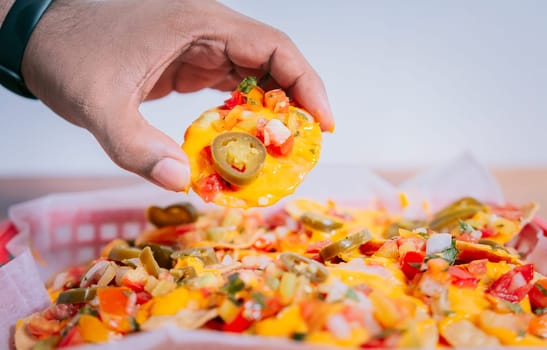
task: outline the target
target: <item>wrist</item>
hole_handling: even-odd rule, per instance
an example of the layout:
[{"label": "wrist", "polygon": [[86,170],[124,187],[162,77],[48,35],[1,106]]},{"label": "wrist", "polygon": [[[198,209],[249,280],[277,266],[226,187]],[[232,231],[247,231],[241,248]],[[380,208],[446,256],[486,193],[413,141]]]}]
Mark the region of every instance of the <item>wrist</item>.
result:
[{"label": "wrist", "polygon": [[0,0],[0,28],[9,10],[15,1],[16,0]]}]

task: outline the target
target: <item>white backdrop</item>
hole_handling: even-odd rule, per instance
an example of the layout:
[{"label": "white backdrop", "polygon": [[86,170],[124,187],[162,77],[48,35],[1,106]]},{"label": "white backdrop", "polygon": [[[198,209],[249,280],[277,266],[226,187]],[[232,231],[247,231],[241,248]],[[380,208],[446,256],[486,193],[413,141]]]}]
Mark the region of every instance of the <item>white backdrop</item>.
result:
[{"label": "white backdrop", "polygon": [[[469,149],[488,166],[547,166],[547,1],[373,1],[272,1],[233,0],[224,2],[235,9],[277,27],[290,35],[325,81],[338,126],[334,134],[326,135],[321,163],[361,163],[376,168],[414,168],[433,164]],[[0,88],[0,175],[97,175],[124,174],[106,156],[90,134],[62,120],[38,102],[25,100]],[[227,97],[211,90],[194,94],[170,97],[142,105],[142,110],[149,121],[178,141],[182,140],[185,128],[203,110]]]}]

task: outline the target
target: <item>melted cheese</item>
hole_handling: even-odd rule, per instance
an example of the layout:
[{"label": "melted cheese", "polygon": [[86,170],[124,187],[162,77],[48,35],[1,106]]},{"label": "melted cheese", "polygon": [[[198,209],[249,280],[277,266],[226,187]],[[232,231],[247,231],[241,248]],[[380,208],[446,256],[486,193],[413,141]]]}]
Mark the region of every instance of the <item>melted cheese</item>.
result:
[{"label": "melted cheese", "polygon": [[[213,200],[216,204],[232,207],[245,207],[268,206],[273,204],[283,197],[292,193],[319,159],[321,147],[321,132],[318,123],[302,118],[297,129],[293,131],[294,141],[294,146],[290,154],[284,157],[274,157],[267,153],[264,165],[257,179],[248,185],[240,187],[236,190],[229,190],[218,193]],[[192,188],[201,195],[197,185],[200,180],[216,172],[213,165],[200,154],[204,148],[211,145],[212,140],[224,130],[222,125],[224,121],[216,110],[211,110],[206,112],[187,129],[182,147],[188,156],[190,163]],[[231,111],[229,115],[236,114],[230,118],[240,120],[230,130],[249,133],[254,135],[256,131],[257,119],[262,118],[268,120],[283,117],[283,115],[277,114],[266,108],[247,110],[242,106],[238,106]],[[291,106],[288,114],[291,115],[306,112]]]}]

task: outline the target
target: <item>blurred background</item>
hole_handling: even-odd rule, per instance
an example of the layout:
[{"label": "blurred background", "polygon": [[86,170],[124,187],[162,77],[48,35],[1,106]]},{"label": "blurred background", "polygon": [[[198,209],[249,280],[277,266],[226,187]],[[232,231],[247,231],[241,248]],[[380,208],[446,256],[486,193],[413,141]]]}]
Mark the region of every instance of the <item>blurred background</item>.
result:
[{"label": "blurred background", "polygon": [[[420,1],[271,1],[231,0],[222,2],[240,12],[276,27],[289,35],[322,77],[327,88],[337,124],[336,132],[325,137],[321,163],[356,163],[385,171],[404,171],[430,166],[468,150],[491,169],[547,168],[547,48],[545,44],[547,36],[547,1]],[[0,88],[0,177],[12,179],[51,177],[98,177],[121,176],[136,179],[112,163],[89,133],[64,121],[39,102],[23,99]],[[226,99],[228,95],[209,90],[193,94],[175,95],[142,105],[142,112],[149,121],[177,141],[181,141],[187,125],[205,109]],[[5,181],[0,187],[0,197],[7,197],[15,188]],[[547,178],[537,177],[540,182],[547,188]]]}]

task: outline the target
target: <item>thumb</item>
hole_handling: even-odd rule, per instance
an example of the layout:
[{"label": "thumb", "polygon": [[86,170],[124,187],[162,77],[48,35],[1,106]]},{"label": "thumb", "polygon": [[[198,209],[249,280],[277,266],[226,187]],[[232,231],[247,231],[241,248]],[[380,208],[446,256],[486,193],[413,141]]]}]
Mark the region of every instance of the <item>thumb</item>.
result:
[{"label": "thumb", "polygon": [[106,152],[117,165],[142,177],[166,189],[174,191],[186,191],[189,185],[190,173],[187,157],[178,144],[162,132],[149,124],[138,111],[134,111],[122,118],[109,118],[107,122],[96,128],[92,132]]}]

